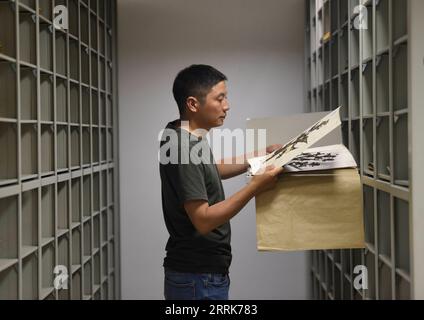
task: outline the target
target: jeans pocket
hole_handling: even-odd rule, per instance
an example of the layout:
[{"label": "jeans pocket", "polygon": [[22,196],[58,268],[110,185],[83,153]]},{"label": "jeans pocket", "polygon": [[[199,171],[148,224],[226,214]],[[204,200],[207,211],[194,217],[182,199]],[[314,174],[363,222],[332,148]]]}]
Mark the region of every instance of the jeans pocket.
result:
[{"label": "jeans pocket", "polygon": [[228,274],[214,274],[212,280],[208,282],[215,287],[228,287],[230,283],[230,279]]},{"label": "jeans pocket", "polygon": [[195,284],[194,280],[182,275],[172,274],[165,274],[165,283],[164,294],[166,300],[193,300],[195,297]]}]

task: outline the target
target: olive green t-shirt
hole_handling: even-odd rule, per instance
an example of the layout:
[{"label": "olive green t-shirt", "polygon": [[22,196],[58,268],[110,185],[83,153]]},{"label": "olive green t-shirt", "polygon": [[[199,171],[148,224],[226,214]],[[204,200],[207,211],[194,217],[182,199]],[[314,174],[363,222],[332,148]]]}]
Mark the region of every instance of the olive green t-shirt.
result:
[{"label": "olive green t-shirt", "polygon": [[231,234],[231,229],[229,221],[205,235],[202,235],[196,230],[184,208],[184,202],[191,200],[205,200],[211,206],[226,199],[221,180],[211,151],[206,139],[199,138],[178,126],[179,121],[177,120],[168,124],[162,136],[160,156],[160,170],[163,214],[169,237],[166,247],[166,255],[163,266],[170,269],[181,272],[202,273],[227,273],[232,259],[230,242]]}]

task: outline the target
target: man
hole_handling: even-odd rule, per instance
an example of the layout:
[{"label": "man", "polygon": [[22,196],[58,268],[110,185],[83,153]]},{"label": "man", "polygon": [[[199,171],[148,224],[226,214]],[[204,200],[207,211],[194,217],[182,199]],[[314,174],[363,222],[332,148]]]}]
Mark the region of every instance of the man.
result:
[{"label": "man", "polygon": [[[228,271],[232,259],[230,242],[231,232],[229,220],[235,216],[254,196],[274,186],[283,168],[267,168],[263,174],[254,176],[248,184],[226,200],[221,179],[226,179],[245,173],[248,168],[246,156],[240,161],[233,160],[231,164],[215,163],[210,148],[204,135],[212,128],[222,126],[229,110],[226,85],[227,77],[213,67],[204,65],[193,65],[179,72],[174,82],[173,93],[180,112],[180,119],[168,124],[162,137],[160,173],[162,185],[162,203],[165,222],[170,236],[166,246],[166,256],[164,260],[165,276],[165,286],[164,291],[165,299],[228,299],[229,283]],[[267,152],[272,152],[280,145],[267,147]],[[175,161],[167,164],[165,160],[173,155]]]}]

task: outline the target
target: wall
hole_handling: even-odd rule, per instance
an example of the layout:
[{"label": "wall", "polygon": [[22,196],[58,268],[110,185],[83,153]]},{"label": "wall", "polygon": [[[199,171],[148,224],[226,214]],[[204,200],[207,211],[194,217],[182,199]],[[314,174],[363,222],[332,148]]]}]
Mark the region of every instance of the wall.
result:
[{"label": "wall", "polygon": [[[162,262],[167,235],[162,216],[157,156],[159,131],[170,121],[178,118],[178,111],[171,92],[173,79],[179,70],[193,63],[211,64],[227,75],[231,110],[225,124],[228,129],[245,128],[245,119],[299,113],[303,111],[304,13],[304,2],[297,0],[269,0],[265,1],[233,0],[200,1],[196,0],[118,0],[118,51],[119,55],[120,161],[121,230],[122,260],[122,298],[127,299],[163,299],[163,275]],[[232,239],[234,259],[230,272],[231,283],[230,299],[304,299],[309,298],[306,253],[260,253],[256,252],[255,215],[254,204],[252,200],[241,213],[232,220],[233,235]],[[224,183],[227,197],[242,187],[245,181],[243,176]]]}]

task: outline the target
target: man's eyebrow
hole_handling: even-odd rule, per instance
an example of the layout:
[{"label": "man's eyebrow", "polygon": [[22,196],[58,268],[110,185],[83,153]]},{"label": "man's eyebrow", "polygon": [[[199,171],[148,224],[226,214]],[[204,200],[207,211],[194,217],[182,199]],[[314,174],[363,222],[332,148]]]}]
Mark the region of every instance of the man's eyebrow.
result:
[{"label": "man's eyebrow", "polygon": [[227,93],[225,92],[220,93],[217,97],[218,97],[218,98],[223,96],[227,96]]}]

